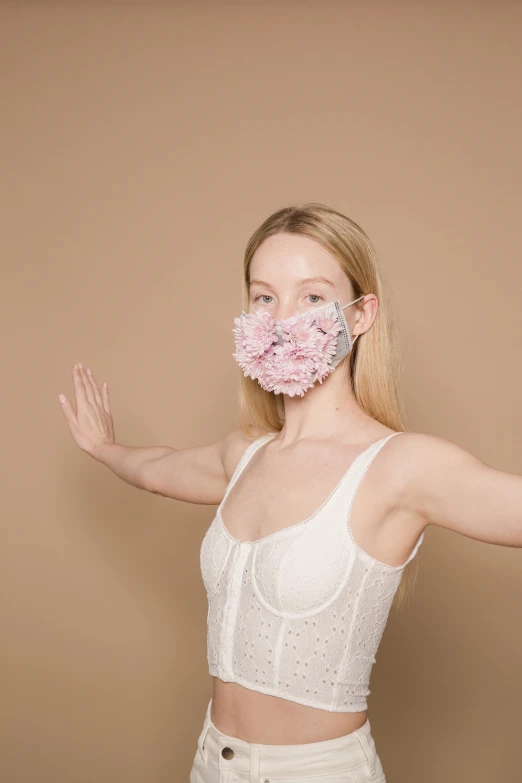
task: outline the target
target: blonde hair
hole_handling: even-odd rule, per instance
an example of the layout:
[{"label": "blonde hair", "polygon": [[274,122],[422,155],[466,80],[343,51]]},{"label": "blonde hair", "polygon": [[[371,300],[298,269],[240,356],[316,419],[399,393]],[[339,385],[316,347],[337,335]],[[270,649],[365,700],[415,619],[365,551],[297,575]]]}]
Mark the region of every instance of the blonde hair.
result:
[{"label": "blonde hair", "polygon": [[[402,366],[395,323],[392,313],[387,282],[380,269],[374,247],[361,227],[351,219],[320,202],[283,207],[270,215],[254,233],[247,244],[244,257],[243,310],[248,311],[251,261],[255,252],[267,238],[279,233],[299,234],[313,239],[334,256],[352,283],[354,298],[370,293],[376,294],[379,305],[376,316],[370,329],[358,337],[345,365],[357,401],[367,414],[391,429],[405,431],[407,427],[399,392],[399,376]],[[238,395],[240,427],[249,438],[261,434],[280,431],[284,423],[284,410],[283,395],[265,391],[257,381],[240,372]],[[393,606],[399,608],[412,588],[418,572],[418,559],[414,558],[405,568],[401,582],[394,598]]]}]

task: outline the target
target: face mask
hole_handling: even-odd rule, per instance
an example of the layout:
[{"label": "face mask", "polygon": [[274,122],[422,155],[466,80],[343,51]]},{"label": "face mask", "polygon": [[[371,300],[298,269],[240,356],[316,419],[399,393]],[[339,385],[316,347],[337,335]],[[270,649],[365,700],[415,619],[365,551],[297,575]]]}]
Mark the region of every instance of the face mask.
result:
[{"label": "face mask", "polygon": [[305,391],[317,381],[321,383],[351,350],[357,337],[353,341],[343,311],[347,307],[362,299],[364,295],[341,307],[338,299],[301,313],[297,313],[286,319],[277,321],[266,312],[248,313],[242,311],[241,316],[234,318],[234,328],[236,352],[232,354],[243,371],[244,375],[258,380],[263,389],[270,392],[304,396]]}]

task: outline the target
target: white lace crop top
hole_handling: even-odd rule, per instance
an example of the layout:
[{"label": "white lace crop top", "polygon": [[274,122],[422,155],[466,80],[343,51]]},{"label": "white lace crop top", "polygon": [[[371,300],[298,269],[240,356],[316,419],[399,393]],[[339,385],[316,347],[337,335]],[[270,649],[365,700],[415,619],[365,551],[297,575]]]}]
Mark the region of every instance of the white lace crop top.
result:
[{"label": "white lace crop top", "polygon": [[210,674],[224,681],[235,682],[249,689],[333,712],[356,712],[366,710],[370,672],[404,568],[414,556],[424,537],[423,531],[405,564],[392,567],[367,554],[354,540],[350,526],[350,512],[353,499],[369,465],[388,439],[400,433],[395,432],[373,443],[355,459],[337,485],[315,513],[301,522],[254,541],[240,542],[227,531],[221,516],[222,505],[237,479],[257,449],[278,433],[271,433],[259,437],[247,447],[230,481],[216,515],[201,543],[200,564],[208,599],[207,633],[207,656]]}]

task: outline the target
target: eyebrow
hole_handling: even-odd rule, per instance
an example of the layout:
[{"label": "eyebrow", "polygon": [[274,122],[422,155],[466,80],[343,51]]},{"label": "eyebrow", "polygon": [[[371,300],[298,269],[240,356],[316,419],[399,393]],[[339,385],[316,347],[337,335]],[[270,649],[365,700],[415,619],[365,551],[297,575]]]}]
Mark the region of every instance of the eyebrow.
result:
[{"label": "eyebrow", "polygon": [[[299,281],[298,285],[301,286],[311,283],[316,282],[322,282],[329,285],[334,288],[336,287],[333,282],[326,278],[322,276],[312,277],[303,279]],[[270,284],[264,281],[258,279],[250,280],[250,285],[259,285],[271,288],[273,287]]]}]

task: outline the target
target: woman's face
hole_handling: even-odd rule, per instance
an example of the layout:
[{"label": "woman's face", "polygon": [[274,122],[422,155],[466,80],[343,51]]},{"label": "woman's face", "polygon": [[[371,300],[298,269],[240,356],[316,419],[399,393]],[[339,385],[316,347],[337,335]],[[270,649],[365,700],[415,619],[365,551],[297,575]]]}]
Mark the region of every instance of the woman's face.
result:
[{"label": "woman's face", "polygon": [[[298,312],[304,312],[332,300],[339,299],[342,306],[355,298],[351,282],[338,263],[321,245],[306,236],[283,233],[270,236],[256,251],[250,264],[250,286],[248,312],[266,312],[276,320],[282,320]],[[353,325],[357,311],[353,308],[346,308],[345,313],[348,322]]]}]

